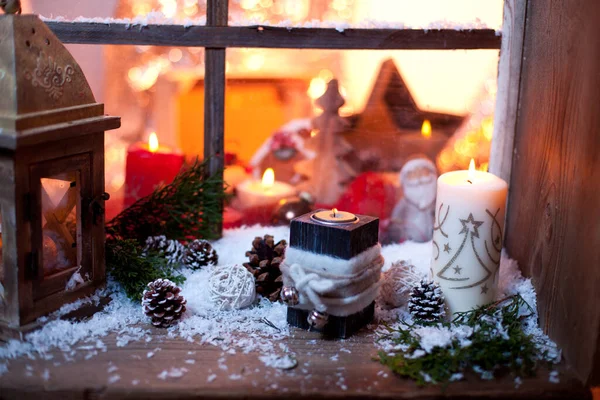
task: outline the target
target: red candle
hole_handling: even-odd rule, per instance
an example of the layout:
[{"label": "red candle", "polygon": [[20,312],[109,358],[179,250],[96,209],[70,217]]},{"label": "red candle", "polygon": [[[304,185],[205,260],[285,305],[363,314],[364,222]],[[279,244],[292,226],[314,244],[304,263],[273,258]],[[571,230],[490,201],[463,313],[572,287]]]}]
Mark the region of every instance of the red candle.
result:
[{"label": "red candle", "polygon": [[133,144],[128,150],[126,165],[125,196],[124,203],[125,208],[132,205],[135,201],[152,193],[157,187],[171,183],[173,179],[179,172],[184,162],[184,155],[165,146],[159,146],[157,136],[153,131],[150,136],[148,144],[140,143]]}]

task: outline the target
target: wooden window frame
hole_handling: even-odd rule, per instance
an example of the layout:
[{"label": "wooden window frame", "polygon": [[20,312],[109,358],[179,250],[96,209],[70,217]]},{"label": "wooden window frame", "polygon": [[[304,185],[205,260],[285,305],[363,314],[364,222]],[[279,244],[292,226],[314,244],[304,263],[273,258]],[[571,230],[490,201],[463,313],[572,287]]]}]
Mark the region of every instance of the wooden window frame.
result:
[{"label": "wooden window frame", "polygon": [[207,0],[207,20],[205,26],[165,25],[132,26],[123,22],[109,23],[48,21],[48,25],[63,43],[205,47],[205,99],[212,99],[204,104],[204,158],[210,158],[209,173],[222,173],[224,162],[225,54],[227,48],[243,47],[248,48],[331,49],[344,50],[445,50],[466,49],[501,49],[498,71],[498,87],[490,163],[490,172],[510,181],[514,136],[517,113],[526,6],[527,0],[504,0],[503,35],[491,29],[458,30],[454,29],[350,29],[338,30],[334,28],[296,28],[261,26],[228,26],[228,0]]}]

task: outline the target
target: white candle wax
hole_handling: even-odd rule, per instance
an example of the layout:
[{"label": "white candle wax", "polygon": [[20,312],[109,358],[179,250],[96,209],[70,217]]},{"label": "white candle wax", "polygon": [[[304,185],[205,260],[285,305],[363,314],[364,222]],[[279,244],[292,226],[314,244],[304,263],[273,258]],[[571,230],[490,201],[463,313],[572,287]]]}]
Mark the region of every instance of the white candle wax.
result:
[{"label": "white candle wax", "polygon": [[438,179],[431,270],[434,280],[439,283],[446,299],[449,314],[466,311],[493,301],[497,285],[500,256],[502,246],[506,199],[508,186],[506,182],[490,173],[478,171],[454,171],[441,175]]},{"label": "white candle wax", "polygon": [[274,181],[270,187],[266,187],[260,180],[246,180],[238,185],[236,189],[240,205],[241,208],[246,209],[256,207],[262,207],[273,206],[282,199],[295,195],[296,191],[294,187],[284,182]]}]

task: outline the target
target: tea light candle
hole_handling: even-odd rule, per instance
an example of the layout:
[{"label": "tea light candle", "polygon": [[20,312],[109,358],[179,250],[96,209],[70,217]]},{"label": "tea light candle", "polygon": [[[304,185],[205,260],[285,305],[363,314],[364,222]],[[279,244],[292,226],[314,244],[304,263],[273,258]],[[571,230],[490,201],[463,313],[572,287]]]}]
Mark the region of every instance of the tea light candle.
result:
[{"label": "tea light candle", "polygon": [[274,173],[273,169],[268,168],[263,175],[262,180],[250,179],[239,184],[236,189],[240,208],[247,209],[257,207],[273,207],[282,199],[295,195],[296,191],[294,187],[286,183],[275,181]]},{"label": "tea light candle", "polygon": [[468,171],[455,171],[444,174],[438,178],[431,272],[435,281],[439,283],[446,299],[446,303],[450,315],[457,312],[467,311],[493,301],[497,285],[500,256],[502,245],[505,214],[505,208],[508,186],[506,182],[490,173],[475,170],[473,159]]},{"label": "tea light candle", "polygon": [[339,211],[335,208],[331,210],[323,210],[315,213],[310,217],[315,220],[322,223],[335,225],[338,224],[343,224],[352,223],[357,221],[357,217],[353,214],[349,212]]}]

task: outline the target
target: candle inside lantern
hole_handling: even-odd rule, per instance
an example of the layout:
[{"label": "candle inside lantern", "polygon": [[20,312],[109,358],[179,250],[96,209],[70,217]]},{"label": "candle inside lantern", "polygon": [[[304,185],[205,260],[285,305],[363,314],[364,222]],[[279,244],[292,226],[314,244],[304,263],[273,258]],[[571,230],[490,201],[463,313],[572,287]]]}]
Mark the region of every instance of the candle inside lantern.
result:
[{"label": "candle inside lantern", "polygon": [[256,207],[274,207],[281,199],[295,195],[296,191],[294,187],[286,183],[275,180],[274,170],[268,167],[263,174],[262,180],[250,179],[243,182],[237,186],[237,192],[239,207],[243,210]]},{"label": "candle inside lantern", "polygon": [[137,200],[150,194],[161,185],[169,184],[179,172],[184,162],[184,155],[163,145],[160,145],[156,133],[152,132],[149,137],[148,143],[137,143],[132,145],[128,150],[126,164],[125,196],[124,203],[125,207],[129,206]]},{"label": "candle inside lantern", "polygon": [[446,299],[446,303],[450,314],[467,311],[493,301],[497,284],[499,263],[502,246],[506,199],[508,187],[506,182],[490,173],[475,170],[473,159],[468,171],[454,171],[441,175],[438,180],[431,269],[434,280],[439,283]]}]

